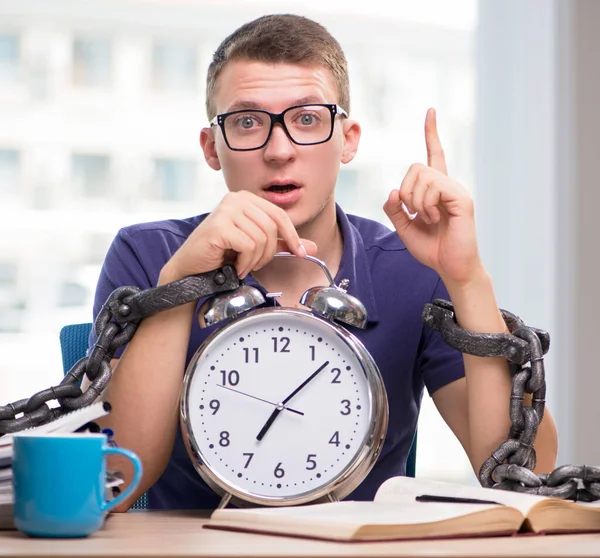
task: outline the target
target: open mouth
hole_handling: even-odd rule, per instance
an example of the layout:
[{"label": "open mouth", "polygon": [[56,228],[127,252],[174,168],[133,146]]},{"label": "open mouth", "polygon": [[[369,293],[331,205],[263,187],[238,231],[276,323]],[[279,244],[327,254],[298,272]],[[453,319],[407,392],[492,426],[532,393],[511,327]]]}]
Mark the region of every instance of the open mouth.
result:
[{"label": "open mouth", "polygon": [[268,187],[268,191],[276,193],[281,194],[287,193],[293,190],[297,189],[297,186],[293,184],[288,184],[286,185],[275,185]]}]

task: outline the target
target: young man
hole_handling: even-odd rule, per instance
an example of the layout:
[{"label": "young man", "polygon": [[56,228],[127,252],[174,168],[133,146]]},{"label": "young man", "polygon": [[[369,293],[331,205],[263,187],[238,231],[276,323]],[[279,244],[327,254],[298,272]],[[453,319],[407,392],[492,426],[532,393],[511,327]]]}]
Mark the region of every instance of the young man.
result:
[{"label": "young man", "polygon": [[[282,291],[279,304],[296,307],[304,290],[323,283],[322,270],[301,260],[308,253],[324,261],[337,281],[350,279],[349,293],[362,300],[369,312],[368,328],[355,332],[378,363],[389,396],[390,422],[384,450],[372,471],[350,498],[371,499],[379,485],[390,476],[402,474],[417,422],[423,386],[427,388],[441,414],[464,447],[475,471],[508,434],[511,379],[505,360],[464,356],[448,347],[435,332],[423,326],[420,316],[424,304],[438,297],[452,299],[461,327],[478,332],[506,332],[495,300],[492,283],[478,255],[472,199],[461,185],[448,177],[434,111],[429,109],[424,122],[428,164],[412,164],[399,189],[392,189],[384,206],[395,230],[362,218],[345,215],[333,200],[339,165],[351,162],[358,148],[361,126],[349,117],[350,103],[346,60],[338,43],[322,26],[303,17],[273,14],[248,23],[229,36],[216,51],[207,78],[207,109],[210,125],[201,131],[200,143],[209,167],[222,172],[229,191],[210,215],[131,226],[120,231],[109,250],[99,280],[94,310],[95,316],[110,293],[122,284],[148,288],[216,268],[232,258],[239,276],[266,292]],[[114,430],[117,443],[136,452],[144,463],[144,476],[134,499],[147,489],[151,508],[214,508],[220,499],[201,480],[189,460],[178,429],[180,389],[187,363],[209,332],[198,328],[195,318],[196,304],[189,304],[145,318],[125,352],[113,362],[114,375],[104,396],[114,405],[106,424]],[[538,472],[553,470],[557,447],[556,429],[548,411],[539,428],[536,444]],[[275,252],[284,249],[294,253],[298,259],[273,259]]]}]

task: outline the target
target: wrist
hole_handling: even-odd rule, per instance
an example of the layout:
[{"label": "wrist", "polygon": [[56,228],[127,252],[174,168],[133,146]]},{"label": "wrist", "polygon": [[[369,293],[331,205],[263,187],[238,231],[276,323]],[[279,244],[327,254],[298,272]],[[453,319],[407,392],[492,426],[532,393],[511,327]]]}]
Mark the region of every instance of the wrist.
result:
[{"label": "wrist", "polygon": [[502,333],[507,332],[507,327],[497,305],[491,277],[482,265],[475,273],[471,274],[468,281],[458,283],[450,281],[445,284],[453,304],[458,323],[464,328],[470,331],[484,333]]}]

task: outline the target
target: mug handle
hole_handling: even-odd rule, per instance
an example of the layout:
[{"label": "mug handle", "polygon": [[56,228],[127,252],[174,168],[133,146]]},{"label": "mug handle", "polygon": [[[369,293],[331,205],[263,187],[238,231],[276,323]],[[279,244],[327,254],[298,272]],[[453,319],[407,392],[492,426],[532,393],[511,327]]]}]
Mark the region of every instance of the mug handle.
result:
[{"label": "mug handle", "polygon": [[104,455],[121,455],[126,457],[133,463],[134,469],[134,476],[128,488],[111,501],[102,500],[101,507],[102,511],[109,511],[118,505],[132,493],[138,486],[142,476],[142,465],[141,461],[137,455],[130,451],[122,448],[106,447],[102,449]]}]

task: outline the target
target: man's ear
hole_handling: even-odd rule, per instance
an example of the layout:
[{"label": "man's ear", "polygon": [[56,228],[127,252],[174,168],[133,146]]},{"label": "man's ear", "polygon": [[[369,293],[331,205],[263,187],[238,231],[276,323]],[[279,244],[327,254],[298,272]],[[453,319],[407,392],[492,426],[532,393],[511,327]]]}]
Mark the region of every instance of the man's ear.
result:
[{"label": "man's ear", "polygon": [[202,128],[200,135],[200,144],[204,153],[205,159],[208,165],[214,170],[222,170],[216,149],[214,134],[212,127],[208,128]]},{"label": "man's ear", "polygon": [[344,145],[342,153],[341,162],[345,164],[353,160],[358,148],[361,132],[360,126],[357,121],[349,120],[343,120]]}]

